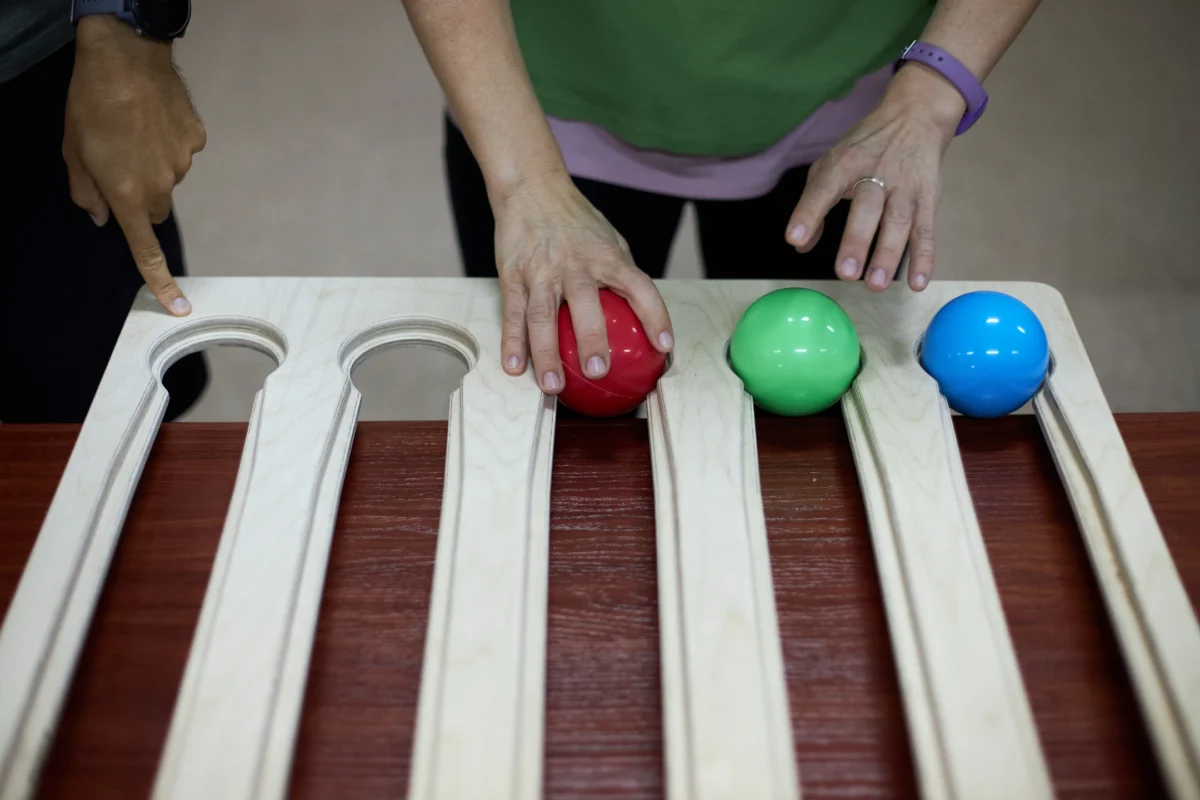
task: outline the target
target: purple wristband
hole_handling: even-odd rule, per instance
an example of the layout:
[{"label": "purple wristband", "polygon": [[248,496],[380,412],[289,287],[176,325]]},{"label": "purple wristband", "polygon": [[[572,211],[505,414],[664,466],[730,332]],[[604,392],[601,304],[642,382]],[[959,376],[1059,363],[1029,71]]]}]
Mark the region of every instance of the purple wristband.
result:
[{"label": "purple wristband", "polygon": [[933,45],[919,41],[913,41],[895,62],[893,72],[897,72],[905,60],[917,61],[930,67],[947,79],[960,93],[966,101],[967,109],[957,128],[956,135],[960,135],[970,128],[982,114],[987,105],[988,95],[979,81],[964,65],[947,52]]}]

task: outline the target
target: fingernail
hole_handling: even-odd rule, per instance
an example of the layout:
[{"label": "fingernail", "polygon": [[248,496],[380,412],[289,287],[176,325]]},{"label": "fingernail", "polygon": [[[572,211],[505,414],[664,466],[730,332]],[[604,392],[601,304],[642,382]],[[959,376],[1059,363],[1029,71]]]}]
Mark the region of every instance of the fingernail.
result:
[{"label": "fingernail", "polygon": [[842,276],[846,278],[854,278],[857,273],[857,263],[855,259],[851,258],[847,258],[840,264],[839,271]]},{"label": "fingernail", "polygon": [[672,349],[674,340],[671,333],[667,331],[663,331],[658,338],[660,346],[665,350]]},{"label": "fingernail", "polygon": [[806,234],[806,229],[803,225],[797,224],[791,228],[790,235],[793,242],[798,244],[803,242]]},{"label": "fingernail", "polygon": [[927,283],[927,278],[923,273],[918,273],[913,276],[913,282],[914,286],[918,289],[924,289]]},{"label": "fingernail", "polygon": [[587,362],[587,371],[590,376],[594,377],[598,377],[604,372],[604,363],[602,359],[596,356],[592,356]]},{"label": "fingernail", "polygon": [[99,213],[90,213],[89,215],[97,227],[104,227],[107,221],[107,216]]},{"label": "fingernail", "polygon": [[513,371],[518,369],[520,362],[519,356],[511,355],[506,358],[505,364],[507,369]]},{"label": "fingernail", "polygon": [[877,267],[872,270],[869,277],[868,282],[875,287],[883,287],[885,282],[885,274],[882,268]]},{"label": "fingernail", "polygon": [[188,300],[183,297],[176,297],[171,304],[171,311],[177,315],[182,316],[189,314],[191,310],[191,306]]},{"label": "fingernail", "polygon": [[551,391],[558,390],[561,386],[560,377],[554,372],[547,372],[544,376],[543,382],[546,390]]}]

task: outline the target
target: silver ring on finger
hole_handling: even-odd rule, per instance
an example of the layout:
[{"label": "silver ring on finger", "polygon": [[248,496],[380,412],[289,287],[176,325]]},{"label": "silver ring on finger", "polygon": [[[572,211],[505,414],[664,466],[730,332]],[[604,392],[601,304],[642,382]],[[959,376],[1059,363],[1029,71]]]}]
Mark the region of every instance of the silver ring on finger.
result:
[{"label": "silver ring on finger", "polygon": [[886,185],[881,179],[874,177],[864,177],[855,182],[851,190],[852,195],[860,184],[867,182],[873,183],[879,186],[882,190],[886,192]]}]

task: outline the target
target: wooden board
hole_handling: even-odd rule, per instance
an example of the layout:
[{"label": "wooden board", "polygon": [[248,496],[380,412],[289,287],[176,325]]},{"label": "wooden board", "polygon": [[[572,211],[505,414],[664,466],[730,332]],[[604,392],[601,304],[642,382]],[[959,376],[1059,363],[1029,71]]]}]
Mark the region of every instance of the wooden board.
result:
[{"label": "wooden board", "polygon": [[[653,800],[664,797],[653,477],[645,422],[578,422],[560,414],[555,437],[550,523],[544,796],[550,800]],[[298,799],[402,797],[406,791],[443,487],[446,423],[365,423],[356,432],[335,529],[288,796]],[[837,413],[803,420],[756,419],[760,473],[797,758],[806,800],[854,797],[905,800],[917,797],[903,713],[866,518],[846,432]],[[43,771],[39,800],[146,797],[153,781],[243,450],[246,425],[188,423],[163,426],[144,470]],[[1069,503],[1033,416],[987,421],[955,419],[956,436],[1057,795],[1061,800],[1117,800],[1166,796]],[[1118,423],[1193,601],[1200,604],[1200,540],[1192,534],[1200,500],[1188,475],[1200,456],[1200,414],[1118,415]],[[7,607],[77,435],[78,426],[0,426],[0,619]]]},{"label": "wooden board", "polygon": [[[351,444],[358,396],[347,376],[354,362],[377,347],[413,340],[453,350],[472,368],[452,402],[446,486],[410,794],[422,798],[475,796],[538,797],[541,785],[547,515],[554,410],[529,379],[509,379],[498,367],[499,309],[494,283],[451,279],[194,279],[186,287],[197,313],[183,321],[167,318],[143,296],[128,323],[0,633],[0,671],[17,677],[0,689],[0,787],[18,797],[33,787],[137,479],[166,401],[156,378],[174,357],[219,341],[259,346],[281,362],[258,400],[228,517],[156,783],[156,797],[278,797],[285,793],[338,497]],[[1046,392],[1056,412],[1048,441],[1078,457],[1057,459],[1089,537],[1105,592],[1170,784],[1178,798],[1199,793],[1200,630],[1060,296],[1042,285],[940,284],[920,296],[898,291],[876,296],[844,283],[827,287],[860,328],[868,365],[845,404],[872,525],[919,774],[926,797],[1048,797],[1050,783],[943,402],[912,356],[921,331],[939,305],[964,290],[996,287],[1029,302],[1046,325],[1057,362]],[[671,599],[661,600],[668,790],[673,797],[781,797],[798,795],[778,630],[769,573],[748,401],[722,362],[723,343],[742,309],[775,284],[668,282],[662,288],[676,321],[677,353],[650,407],[660,526],[660,580]]]}]

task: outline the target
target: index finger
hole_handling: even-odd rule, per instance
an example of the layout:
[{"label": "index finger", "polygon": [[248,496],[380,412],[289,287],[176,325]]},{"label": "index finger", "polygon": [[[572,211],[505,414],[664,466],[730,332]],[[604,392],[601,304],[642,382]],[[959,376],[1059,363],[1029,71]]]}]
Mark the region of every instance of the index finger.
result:
[{"label": "index finger", "polygon": [[604,275],[604,283],[617,294],[625,299],[641,322],[648,339],[659,352],[666,353],[673,349],[674,343],[671,320],[665,303],[653,280],[637,267],[630,265],[623,268],[614,270]]},{"label": "index finger", "polygon": [[810,172],[808,180],[795,209],[789,221],[785,237],[788,243],[798,248],[805,248],[816,242],[814,238],[828,213],[845,193],[845,183],[836,166],[818,162]]},{"label": "index finger", "polygon": [[113,214],[122,229],[138,269],[148,287],[165,309],[174,316],[186,316],[191,310],[190,304],[169,271],[165,256],[151,224],[148,212],[141,210],[132,212],[113,209]]}]

